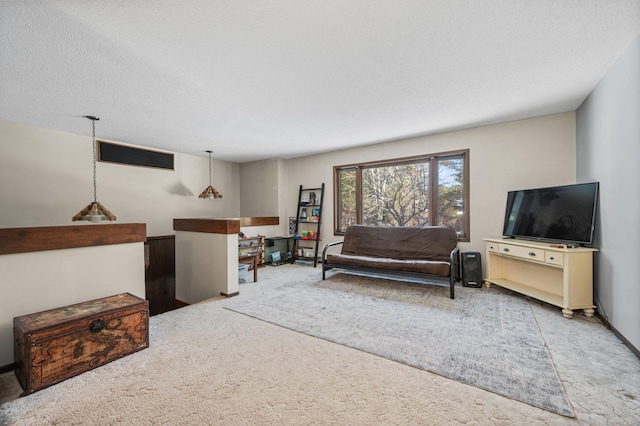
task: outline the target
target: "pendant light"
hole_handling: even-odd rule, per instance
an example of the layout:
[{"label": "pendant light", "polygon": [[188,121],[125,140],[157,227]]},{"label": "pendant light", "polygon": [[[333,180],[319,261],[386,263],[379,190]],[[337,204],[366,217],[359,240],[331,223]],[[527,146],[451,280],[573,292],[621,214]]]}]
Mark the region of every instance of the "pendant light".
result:
[{"label": "pendant light", "polygon": [[213,199],[222,198],[222,195],[213,187],[212,186],[211,182],[212,178],[211,169],[211,156],[212,152],[213,151],[209,150],[205,152],[207,152],[209,156],[209,185],[199,196],[199,198]]},{"label": "pendant light", "polygon": [[94,116],[85,116],[92,121],[92,132],[93,154],[93,177],[94,201],[89,204],[72,218],[72,221],[78,221],[80,220],[89,221],[93,223],[98,223],[103,220],[116,221],[116,216],[114,215],[97,201],[97,189],[96,170],[97,144],[95,134],[95,121],[99,120],[99,118]]}]

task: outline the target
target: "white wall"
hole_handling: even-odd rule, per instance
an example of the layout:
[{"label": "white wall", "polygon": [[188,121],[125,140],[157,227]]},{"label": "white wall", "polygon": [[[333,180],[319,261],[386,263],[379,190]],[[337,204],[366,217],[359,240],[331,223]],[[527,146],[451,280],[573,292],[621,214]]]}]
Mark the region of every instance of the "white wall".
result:
[{"label": "white wall", "polygon": [[462,251],[484,251],[483,238],[501,236],[507,194],[509,190],[575,183],[575,113],[566,113],[416,138],[288,160],[287,165],[289,202],[287,206],[287,216],[295,216],[298,190],[301,183],[304,187],[317,187],[324,182],[326,191],[323,201],[322,248],[327,243],[342,239],[333,234],[333,166],[465,149],[470,149],[470,226],[471,242],[459,244]]},{"label": "white wall", "polygon": [[231,295],[238,292],[238,239],[236,234],[220,234],[200,232],[176,231],[175,243],[176,247],[176,299],[191,304],[199,302],[222,295]]},{"label": "white wall", "polygon": [[[92,150],[91,135],[84,136],[0,121],[0,228],[18,227],[70,225],[72,216],[93,201]],[[212,165],[212,184],[223,194],[223,198],[214,200],[200,199],[198,195],[209,183],[208,157],[175,153],[175,171],[97,162],[97,187],[98,201],[116,215],[119,222],[146,223],[148,236],[173,235],[173,218],[214,217],[238,217],[240,212],[239,164],[213,160]],[[96,133],[99,139],[99,125]]]},{"label": "white wall", "polygon": [[595,289],[600,313],[606,317],[612,326],[640,351],[640,271],[638,267],[638,252],[640,248],[640,226],[639,222],[640,202],[640,86],[640,36],[638,36],[580,107],[577,111],[577,180],[582,181],[600,181],[598,218],[595,233],[595,245],[601,249],[595,259]]},{"label": "white wall", "polygon": [[[288,219],[287,215],[289,203],[288,178],[286,161],[282,159],[270,159],[240,164],[240,216],[245,217],[279,216],[279,225],[275,227],[271,226],[267,229],[258,231],[250,229],[248,233],[242,230],[246,235],[255,235],[259,233],[268,236],[278,236],[288,234]],[[297,202],[297,193],[295,198],[291,203]]]},{"label": "white wall", "polygon": [[[280,219],[281,231],[281,235],[288,235],[288,217],[292,207],[296,209],[295,203],[297,203],[298,197],[297,191],[295,194],[290,194],[289,189],[289,175],[287,169],[287,162],[283,159],[279,160],[278,175],[279,186],[278,201],[278,214]],[[298,182],[297,177],[293,177],[294,181]]]},{"label": "white wall", "polygon": [[268,236],[277,236],[281,235],[281,229],[282,227],[280,223],[279,225],[254,226],[242,226],[239,230],[243,233],[248,237],[255,237],[259,235]]},{"label": "white wall", "polygon": [[126,292],[145,299],[144,264],[144,255],[143,242],[46,251],[0,255],[0,367],[14,363],[13,344],[13,317],[20,316]]},{"label": "white wall", "polygon": [[278,197],[279,183],[278,179],[279,165],[279,160],[275,159],[268,160],[240,164],[240,179],[241,183],[240,196],[240,216],[245,217],[259,217],[278,216]]}]

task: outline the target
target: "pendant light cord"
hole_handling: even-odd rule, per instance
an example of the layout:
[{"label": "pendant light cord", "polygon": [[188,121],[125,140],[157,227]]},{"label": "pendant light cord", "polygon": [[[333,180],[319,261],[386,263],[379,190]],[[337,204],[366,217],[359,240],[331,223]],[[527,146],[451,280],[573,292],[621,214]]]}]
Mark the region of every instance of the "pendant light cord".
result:
[{"label": "pendant light cord", "polygon": [[211,163],[211,155],[212,151],[208,151],[209,157],[209,169],[210,185],[208,186],[212,186],[212,180]]},{"label": "pendant light cord", "polygon": [[94,202],[97,203],[97,187],[96,168],[97,154],[97,150],[95,132],[95,118],[92,118],[92,130],[93,152],[93,176],[94,198]]}]

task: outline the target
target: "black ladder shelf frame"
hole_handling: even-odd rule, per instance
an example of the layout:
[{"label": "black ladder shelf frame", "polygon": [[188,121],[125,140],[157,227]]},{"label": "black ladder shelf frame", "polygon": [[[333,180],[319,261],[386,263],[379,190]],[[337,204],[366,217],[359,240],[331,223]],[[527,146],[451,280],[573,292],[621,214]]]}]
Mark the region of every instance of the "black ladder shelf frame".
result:
[{"label": "black ladder shelf frame", "polygon": [[[313,259],[313,264],[314,268],[317,266],[318,260],[321,237],[322,209],[324,195],[325,185],[323,182],[319,188],[303,188],[303,185],[300,185],[298,201],[296,209],[296,217],[294,233],[292,256],[291,263],[293,263],[297,260],[308,260]],[[298,256],[297,253],[300,241],[305,242],[315,242],[314,257]],[[303,208],[318,208],[318,221],[300,221],[301,212]],[[301,234],[299,235],[301,223],[305,224],[305,227],[313,228],[316,236],[316,240],[304,240],[296,237],[301,236]],[[312,192],[319,192],[316,199],[316,204],[313,205],[309,204],[302,205],[302,194],[307,193],[308,194]]]}]

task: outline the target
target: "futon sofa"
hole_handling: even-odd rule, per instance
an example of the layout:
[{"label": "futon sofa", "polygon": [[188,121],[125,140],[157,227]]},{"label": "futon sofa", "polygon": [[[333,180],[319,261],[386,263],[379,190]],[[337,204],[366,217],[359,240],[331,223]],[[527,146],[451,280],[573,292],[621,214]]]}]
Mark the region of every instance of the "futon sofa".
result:
[{"label": "futon sofa", "polygon": [[[452,228],[431,226],[425,227],[390,227],[363,225],[352,225],[347,228],[343,241],[326,244],[322,254],[322,276],[324,281],[327,271],[336,268],[355,271],[427,279],[432,281],[449,283],[450,297],[453,300],[455,283],[459,276],[459,254],[456,231]],[[337,250],[331,248],[342,245],[341,253],[333,253]]]}]

